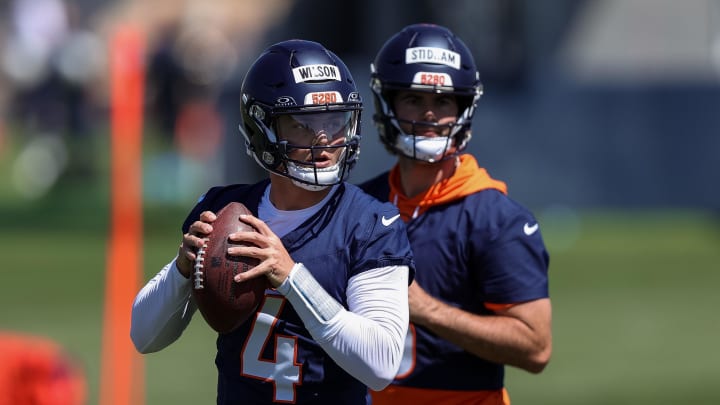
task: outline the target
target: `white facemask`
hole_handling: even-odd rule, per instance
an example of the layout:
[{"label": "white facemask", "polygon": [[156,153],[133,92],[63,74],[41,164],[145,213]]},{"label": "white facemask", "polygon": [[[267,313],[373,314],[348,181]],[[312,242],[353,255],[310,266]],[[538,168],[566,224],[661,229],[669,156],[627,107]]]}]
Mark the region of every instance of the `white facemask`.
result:
[{"label": "white facemask", "polygon": [[417,136],[402,134],[397,136],[396,148],[407,156],[432,163],[441,160],[451,146],[452,138],[443,136],[431,137]]},{"label": "white facemask", "polygon": [[[306,166],[298,165],[292,162],[287,162],[287,170],[294,184],[297,186],[310,191],[320,191],[332,185],[337,184],[341,181],[340,176],[340,163],[336,163],[336,164],[326,168],[315,168]],[[315,184],[310,184],[296,180],[298,179]]]}]

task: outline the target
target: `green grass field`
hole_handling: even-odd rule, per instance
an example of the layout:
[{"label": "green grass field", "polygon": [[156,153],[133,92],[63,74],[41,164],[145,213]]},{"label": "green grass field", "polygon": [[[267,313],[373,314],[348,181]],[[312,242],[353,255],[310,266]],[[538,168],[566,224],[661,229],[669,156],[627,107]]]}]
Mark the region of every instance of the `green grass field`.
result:
[{"label": "green grass field", "polygon": [[[551,291],[554,307],[554,354],[550,365],[540,376],[514,370],[508,370],[507,382],[514,404],[554,405],[633,404],[720,404],[720,351],[716,348],[720,338],[720,292],[720,220],[710,214],[681,212],[586,212],[569,222],[558,215],[539,216],[551,257]],[[90,405],[97,402],[99,377],[107,226],[107,198],[103,188],[74,184],[68,191],[31,203],[3,198],[8,186],[0,179],[0,244],[3,258],[0,294],[0,328],[44,335],[61,342],[84,363],[90,380]],[[180,340],[162,352],[145,356],[147,405],[212,404],[215,398],[214,335],[198,316]],[[150,277],[175,254],[185,208],[147,207],[145,213],[144,266],[145,279]]]}]

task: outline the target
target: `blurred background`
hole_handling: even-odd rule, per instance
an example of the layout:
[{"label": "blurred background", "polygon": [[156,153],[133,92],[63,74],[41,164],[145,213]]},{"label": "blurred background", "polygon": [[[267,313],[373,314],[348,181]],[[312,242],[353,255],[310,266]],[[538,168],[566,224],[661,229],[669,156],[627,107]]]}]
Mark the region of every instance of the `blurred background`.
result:
[{"label": "blurred background", "polygon": [[[485,89],[473,125],[473,138],[468,149],[494,177],[508,182],[510,196],[532,209],[539,218],[551,257],[551,291],[555,307],[555,355],[548,369],[537,377],[509,369],[507,382],[515,404],[571,404],[720,403],[720,354],[714,345],[720,338],[720,296],[714,289],[720,283],[720,0],[410,0],[349,2],[317,0],[5,0],[0,3],[0,231],[3,260],[0,288],[0,328],[48,336],[60,342],[83,363],[89,378],[89,403],[97,403],[103,288],[109,220],[110,99],[108,65],[111,40],[119,27],[131,25],[143,33],[145,78],[142,174],[144,222],[143,281],[152,276],[175,255],[182,221],[202,191],[215,184],[257,181],[266,175],[246,156],[239,132],[239,92],[244,73],[262,48],[289,37],[317,40],[338,54],[349,66],[364,99],[362,154],[350,180],[358,183],[391,167],[393,161],[378,141],[372,124],[373,104],[368,86],[370,61],[387,38],[409,23],[432,22],[448,26],[473,50]],[[162,352],[145,357],[148,404],[195,404],[215,401],[214,336],[198,318],[179,342]]]}]

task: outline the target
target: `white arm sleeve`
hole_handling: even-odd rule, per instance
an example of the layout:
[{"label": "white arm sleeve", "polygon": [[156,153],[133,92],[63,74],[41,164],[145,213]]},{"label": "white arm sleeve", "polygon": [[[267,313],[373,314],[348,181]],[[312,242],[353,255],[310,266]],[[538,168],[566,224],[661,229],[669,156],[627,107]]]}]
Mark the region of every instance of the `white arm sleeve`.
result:
[{"label": "white arm sleeve", "polygon": [[298,262],[286,280],[277,290],[287,298],[303,321],[310,334],[337,364],[350,374],[374,390],[382,390],[393,380],[399,368],[409,321],[407,293],[408,289],[408,266],[389,266],[366,271],[350,279],[347,291],[348,311],[324,290],[304,266]]},{"label": "white arm sleeve", "polygon": [[177,268],[175,259],[173,259],[139,291],[135,299],[132,308],[130,336],[137,350],[141,353],[149,353],[159,351],[174,342],[183,332],[189,323],[197,307],[191,299],[191,281],[183,277]]}]

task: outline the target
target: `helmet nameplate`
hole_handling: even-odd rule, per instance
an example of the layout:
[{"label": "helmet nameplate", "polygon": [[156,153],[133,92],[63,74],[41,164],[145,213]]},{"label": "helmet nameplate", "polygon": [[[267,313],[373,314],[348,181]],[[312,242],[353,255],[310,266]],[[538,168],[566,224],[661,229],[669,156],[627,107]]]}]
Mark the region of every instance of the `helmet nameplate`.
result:
[{"label": "helmet nameplate", "polygon": [[294,80],[295,78],[295,83],[300,83],[316,81],[322,81],[329,80],[340,81],[342,80],[340,72],[337,66],[325,64],[318,64],[314,65],[309,65],[297,67],[292,69]]},{"label": "helmet nameplate", "polygon": [[405,58],[405,64],[424,63],[430,63],[446,65],[459,71],[461,64],[461,57],[459,53],[447,49],[428,47],[417,47],[406,49]]}]

